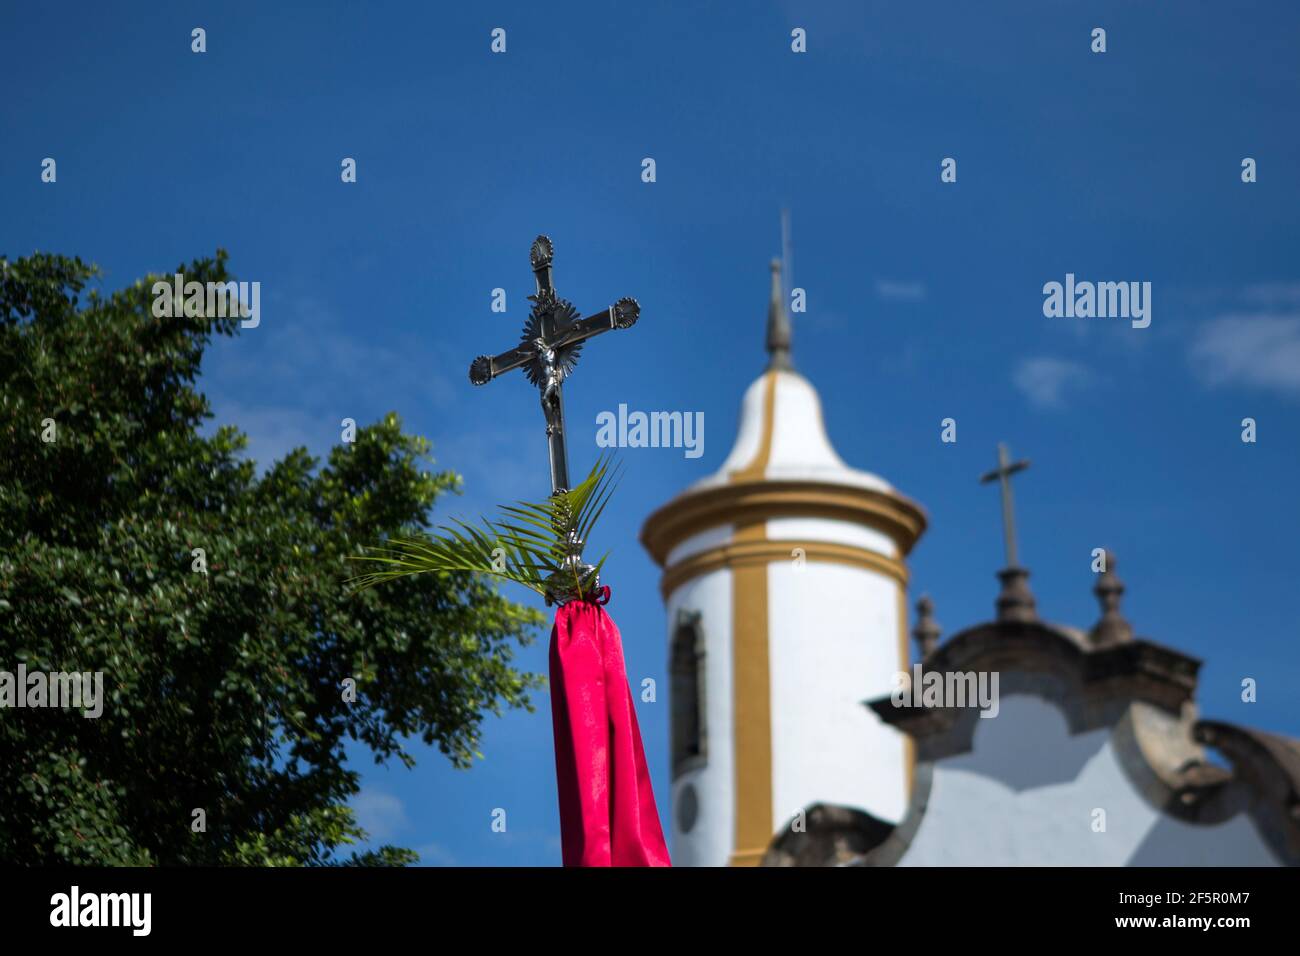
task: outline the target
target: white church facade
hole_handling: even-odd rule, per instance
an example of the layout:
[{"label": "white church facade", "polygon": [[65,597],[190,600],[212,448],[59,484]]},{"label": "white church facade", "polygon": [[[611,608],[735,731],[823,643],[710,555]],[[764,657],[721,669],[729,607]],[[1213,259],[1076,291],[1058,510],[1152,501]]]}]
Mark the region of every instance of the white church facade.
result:
[{"label": "white church facade", "polygon": [[[744,394],[736,443],[721,468],[648,516],[641,541],[663,570],[661,590],[667,608],[671,712],[670,838],[675,865],[1295,865],[1300,863],[1300,742],[1195,718],[1196,659],[1134,636],[1118,610],[1122,587],[1111,565],[1096,585],[1104,616],[1088,633],[1040,622],[1025,572],[1009,560],[995,619],[942,641],[923,601],[915,634],[924,671],[949,675],[998,674],[998,714],[987,720],[972,706],[898,707],[893,698],[899,675],[912,667],[907,634],[908,554],[927,526],[924,510],[881,478],[845,465],[830,444],[814,386],[792,369],[790,326],[774,261],[767,331],[769,366]],[[1208,761],[1204,747],[1212,747],[1233,763],[1230,770]]]}]

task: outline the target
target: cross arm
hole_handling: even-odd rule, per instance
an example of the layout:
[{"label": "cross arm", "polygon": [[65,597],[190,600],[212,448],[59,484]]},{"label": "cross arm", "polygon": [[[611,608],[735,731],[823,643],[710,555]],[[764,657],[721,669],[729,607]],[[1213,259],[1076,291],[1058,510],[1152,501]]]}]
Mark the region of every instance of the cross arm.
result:
[{"label": "cross arm", "polygon": [[1028,468],[1030,464],[1029,460],[1024,460],[1001,467],[985,474],[980,477],[980,483],[989,483],[997,480],[1004,476],[1008,477]]},{"label": "cross arm", "polygon": [[635,298],[625,297],[601,312],[574,322],[559,331],[551,346],[557,349],[581,342],[612,329],[625,329],[634,325],[639,317],[640,307]]},{"label": "cross arm", "polygon": [[494,357],[479,356],[470,364],[469,375],[471,383],[475,385],[483,385],[500,375],[526,364],[536,355],[535,347],[521,343],[516,347]]}]

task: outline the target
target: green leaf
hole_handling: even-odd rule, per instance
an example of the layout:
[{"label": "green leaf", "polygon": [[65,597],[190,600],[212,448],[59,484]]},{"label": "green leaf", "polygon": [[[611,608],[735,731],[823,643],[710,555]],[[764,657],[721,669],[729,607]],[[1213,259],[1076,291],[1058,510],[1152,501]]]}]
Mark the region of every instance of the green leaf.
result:
[{"label": "green leaf", "polygon": [[602,457],[584,481],[573,489],[540,502],[519,502],[498,507],[503,516],[495,522],[484,518],[480,529],[456,520],[457,527],[441,527],[442,535],[419,537],[397,537],[370,548],[366,554],[349,556],[352,561],[370,562],[370,568],[347,581],[354,593],[409,575],[432,573],[468,572],[494,576],[546,594],[546,578],[560,570],[569,550],[570,535],[577,535],[585,544],[612,493],[616,475],[609,470],[609,457]]}]

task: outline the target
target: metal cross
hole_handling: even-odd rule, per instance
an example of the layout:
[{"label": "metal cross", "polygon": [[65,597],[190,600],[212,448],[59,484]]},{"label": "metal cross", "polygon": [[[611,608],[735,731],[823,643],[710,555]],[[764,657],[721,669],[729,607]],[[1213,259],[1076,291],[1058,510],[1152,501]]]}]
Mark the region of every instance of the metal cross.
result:
[{"label": "metal cross", "polygon": [[533,305],[524,327],[520,344],[494,357],[480,356],[470,364],[469,375],[472,384],[482,385],[510,370],[522,367],[531,383],[540,389],[549,449],[552,493],[557,494],[570,489],[564,427],[562,384],[575,367],[585,341],[611,329],[627,329],[637,321],[641,307],[634,298],[623,298],[604,310],[582,319],[572,304],[556,295],[552,277],[553,246],[549,238],[541,234],[531,245],[530,259],[536,282],[536,294],[528,297]]},{"label": "metal cross", "polygon": [[980,482],[985,484],[1000,479],[1002,509],[1006,547],[1007,565],[1010,569],[1018,567],[1014,519],[1014,512],[1010,476],[1028,468],[1031,463],[1027,460],[1011,463],[1007,447],[1003,442],[998,444],[998,468],[981,476]]}]

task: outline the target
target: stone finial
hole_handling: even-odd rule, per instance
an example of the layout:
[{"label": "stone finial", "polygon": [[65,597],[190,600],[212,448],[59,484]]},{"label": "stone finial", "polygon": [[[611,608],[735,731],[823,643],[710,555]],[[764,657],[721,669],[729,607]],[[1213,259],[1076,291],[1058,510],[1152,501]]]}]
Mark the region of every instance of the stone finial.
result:
[{"label": "stone finial", "polygon": [[1102,616],[1090,632],[1091,641],[1097,645],[1109,645],[1133,640],[1133,629],[1120,610],[1121,598],[1126,588],[1115,573],[1115,559],[1113,553],[1107,550],[1103,552],[1104,570],[1098,574],[1098,579],[1093,590],[1101,606]]},{"label": "stone finial", "polygon": [[1019,622],[1032,622],[1037,620],[1036,602],[1027,582],[1029,571],[1023,567],[1013,566],[998,571],[997,575],[1002,583],[1002,589],[996,601],[997,621],[1002,622],[1012,621]]},{"label": "stone finial", "polygon": [[792,337],[790,321],[785,308],[781,277],[781,260],[773,259],[770,266],[771,272],[771,296],[769,305],[766,338],[766,348],[770,356],[768,368],[772,370],[789,370],[793,368],[791,357],[791,341]]},{"label": "stone finial", "polygon": [[923,595],[916,604],[917,622],[912,634],[918,645],[922,658],[928,657],[937,646],[942,632],[939,623],[933,619],[933,603],[928,595]]}]

